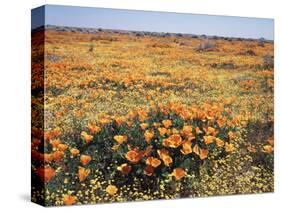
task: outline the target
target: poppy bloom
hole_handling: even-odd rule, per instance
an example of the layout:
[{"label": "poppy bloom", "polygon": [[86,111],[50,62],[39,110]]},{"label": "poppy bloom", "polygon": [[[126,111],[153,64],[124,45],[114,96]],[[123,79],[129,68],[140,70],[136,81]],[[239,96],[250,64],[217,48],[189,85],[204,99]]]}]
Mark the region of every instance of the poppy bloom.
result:
[{"label": "poppy bloom", "polygon": [[166,134],[167,130],[168,129],[161,127],[163,128],[158,128],[159,133],[162,137],[163,136]]},{"label": "poppy bloom", "polygon": [[83,167],[79,167],[78,172],[78,177],[80,182],[84,181],[88,176],[90,173],[90,169],[86,169]]},{"label": "poppy bloom", "polygon": [[227,152],[231,152],[235,150],[235,149],[234,145],[229,143],[225,143],[225,151]]},{"label": "poppy bloom", "polygon": [[200,151],[200,155],[199,156],[201,160],[203,160],[207,158],[208,154],[209,153],[207,149],[201,149]]},{"label": "poppy bloom", "polygon": [[267,145],[263,146],[263,152],[270,153],[272,153],[274,149],[273,148],[271,145]]},{"label": "poppy bloom", "polygon": [[64,144],[59,144],[57,147],[59,150],[64,152],[68,147],[68,145]]},{"label": "poppy bloom", "polygon": [[192,136],[192,132],[193,130],[192,126],[184,126],[182,130],[182,132],[183,136],[188,137],[188,136]]},{"label": "poppy bloom", "polygon": [[178,134],[174,134],[172,135],[168,138],[163,140],[163,146],[174,148],[176,148],[180,146],[183,142],[181,136]]},{"label": "poppy bloom", "polygon": [[215,138],[216,144],[218,147],[223,147],[224,145],[224,141],[219,138]]},{"label": "poppy bloom", "polygon": [[133,163],[135,163],[139,162],[139,161],[142,157],[142,156],[139,152],[134,150],[131,150],[127,152],[125,156],[127,160]]},{"label": "poppy bloom", "polygon": [[80,152],[78,149],[74,148],[73,147],[70,151],[73,157],[74,156],[75,156],[79,154]]},{"label": "poppy bloom", "polygon": [[168,120],[163,120],[162,122],[165,128],[169,128],[172,124],[172,121],[167,119]]},{"label": "poppy bloom", "polygon": [[140,125],[141,129],[144,130],[148,127],[148,124],[147,123],[143,123],[141,124]]},{"label": "poppy bloom", "polygon": [[87,134],[87,132],[83,131],[81,132],[81,136],[85,141],[86,143],[90,143],[88,142],[92,141],[93,137],[92,135]]},{"label": "poppy bloom", "polygon": [[231,131],[229,133],[228,131],[228,136],[230,140],[234,139],[235,137],[235,133]]},{"label": "poppy bloom", "polygon": [[130,173],[131,169],[131,166],[126,163],[122,164],[122,165],[117,167],[117,170],[122,172],[122,173],[126,175]]},{"label": "poppy bloom", "polygon": [[88,126],[88,128],[93,135],[95,135],[95,134],[100,132],[101,130],[102,129],[98,126],[89,122],[87,126]]},{"label": "poppy bloom", "polygon": [[202,133],[202,132],[198,126],[197,128],[196,126],[195,131],[197,135]]},{"label": "poppy bloom", "polygon": [[53,160],[57,162],[61,160],[63,158],[64,154],[62,151],[57,151],[53,152],[52,156],[53,154]]},{"label": "poppy bloom", "polygon": [[71,195],[67,194],[69,195],[64,195],[63,197],[63,201],[65,205],[72,205],[76,203],[77,197],[72,195]]},{"label": "poppy bloom", "polygon": [[218,118],[217,123],[220,128],[222,128],[225,122],[223,119],[219,119]]},{"label": "poppy bloom", "polygon": [[167,150],[163,149],[159,150],[157,150],[157,152],[159,156],[162,160],[163,161],[165,166],[169,166],[173,161],[173,160],[169,155]]},{"label": "poppy bloom", "polygon": [[154,134],[153,130],[146,130],[144,134],[144,135],[146,142],[148,142],[149,143],[154,136]]},{"label": "poppy bloom", "polygon": [[118,142],[120,144],[122,144],[127,141],[127,136],[119,135],[115,135],[114,138],[114,140]]},{"label": "poppy bloom", "polygon": [[215,138],[214,136],[206,135],[208,136],[203,136],[205,144],[208,145],[214,142]]},{"label": "poppy bloom", "polygon": [[144,110],[140,110],[136,113],[138,113],[139,120],[142,122],[146,120],[148,117],[148,113]]},{"label": "poppy bloom", "polygon": [[84,166],[86,166],[91,160],[92,159],[91,156],[85,155],[81,155],[80,160],[81,164]]},{"label": "poppy bloom", "polygon": [[270,145],[273,146],[274,144],[274,139],[272,137],[267,140]]},{"label": "poppy bloom", "polygon": [[182,144],[182,146],[181,153],[185,155],[192,153],[192,149],[191,142],[187,142],[189,141],[185,142]]},{"label": "poppy bloom", "polygon": [[106,192],[110,195],[112,196],[118,192],[118,188],[116,186],[112,185],[108,185],[106,189]]},{"label": "poppy bloom", "polygon": [[48,183],[49,182],[55,177],[55,173],[56,174],[54,169],[50,167],[41,167],[36,170],[36,174],[38,175],[42,182]]},{"label": "poppy bloom", "polygon": [[146,161],[146,164],[151,166],[155,168],[159,166],[161,163],[162,162],[158,159],[153,157],[148,157]]},{"label": "poppy bloom", "polygon": [[216,133],[216,129],[212,127],[208,127],[204,129],[204,130],[207,136],[208,135],[213,135],[213,137]]},{"label": "poppy bloom", "polygon": [[146,166],[144,170],[144,174],[148,176],[152,176],[153,172],[154,174],[154,170],[153,166],[147,165],[149,166]]},{"label": "poppy bloom", "polygon": [[48,163],[52,162],[53,158],[53,155],[49,153],[44,153],[43,158],[44,156],[44,161]]},{"label": "poppy bloom", "polygon": [[60,143],[61,145],[61,141],[58,139],[54,139],[56,140],[51,140],[50,142],[53,148],[57,148]]},{"label": "poppy bloom", "polygon": [[197,144],[193,147],[193,151],[196,155],[200,156],[200,149],[198,145]]},{"label": "poppy bloom", "polygon": [[176,180],[179,180],[183,178],[186,174],[187,173],[183,170],[185,169],[179,168],[175,168],[171,174],[170,175],[170,176],[174,176]]}]

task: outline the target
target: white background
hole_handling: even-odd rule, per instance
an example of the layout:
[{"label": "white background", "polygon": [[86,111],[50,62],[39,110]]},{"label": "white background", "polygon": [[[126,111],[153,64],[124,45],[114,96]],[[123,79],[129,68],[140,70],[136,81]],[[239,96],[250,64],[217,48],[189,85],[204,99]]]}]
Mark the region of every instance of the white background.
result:
[{"label": "white background", "polygon": [[280,166],[280,153],[278,144],[280,140],[280,96],[280,56],[281,26],[280,7],[278,0],[162,0],[49,0],[31,0],[27,1],[21,0],[2,0],[0,8],[0,97],[0,202],[0,211],[18,211],[22,210],[35,211],[45,210],[44,208],[29,202],[30,194],[30,12],[31,8],[47,3],[56,4],[90,6],[116,8],[193,13],[240,16],[274,18],[275,22],[275,130],[275,193],[273,194],[231,196],[176,200],[140,202],[136,203],[123,203],[82,206],[52,208],[48,210],[65,211],[73,211],[77,210],[88,211],[103,211],[107,210],[127,212],[152,211],[217,211],[261,211],[276,211],[281,201]]}]

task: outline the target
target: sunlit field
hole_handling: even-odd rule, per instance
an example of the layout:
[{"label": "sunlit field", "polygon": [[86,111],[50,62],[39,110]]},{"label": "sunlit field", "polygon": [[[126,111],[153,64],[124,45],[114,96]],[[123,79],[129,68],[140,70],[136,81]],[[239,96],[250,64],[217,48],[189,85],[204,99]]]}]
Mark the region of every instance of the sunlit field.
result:
[{"label": "sunlit field", "polygon": [[274,77],[273,72],[273,42],[262,39],[256,40],[161,33],[128,32],[98,29],[93,33],[86,33],[79,29],[65,30],[51,28],[45,31],[37,31],[32,34],[32,174],[32,179],[35,183],[32,189],[32,200],[49,206],[162,199],[270,192],[274,191],[273,154],[274,156],[273,127],[274,123],[273,112]]}]

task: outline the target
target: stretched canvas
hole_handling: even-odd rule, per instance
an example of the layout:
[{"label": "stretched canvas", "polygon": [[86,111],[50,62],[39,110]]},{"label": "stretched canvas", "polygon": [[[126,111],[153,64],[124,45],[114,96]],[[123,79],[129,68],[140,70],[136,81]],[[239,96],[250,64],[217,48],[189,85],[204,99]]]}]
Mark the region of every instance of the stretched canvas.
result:
[{"label": "stretched canvas", "polygon": [[274,114],[273,108],[274,86],[274,54],[273,19],[220,16],[114,9],[47,5],[32,10],[32,141],[31,145],[32,159],[32,201],[45,206],[54,206],[166,199],[274,192]]}]

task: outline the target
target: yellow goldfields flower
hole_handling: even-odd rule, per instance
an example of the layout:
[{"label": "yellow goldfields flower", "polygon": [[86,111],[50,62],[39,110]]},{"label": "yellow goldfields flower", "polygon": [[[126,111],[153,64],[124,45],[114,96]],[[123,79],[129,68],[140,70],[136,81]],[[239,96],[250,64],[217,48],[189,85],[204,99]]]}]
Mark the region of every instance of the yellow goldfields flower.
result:
[{"label": "yellow goldfields flower", "polygon": [[235,149],[234,145],[229,143],[225,143],[225,151],[227,152],[231,152],[235,150]]},{"label": "yellow goldfields flower", "polygon": [[108,185],[106,189],[106,192],[110,195],[112,196],[118,192],[118,188],[116,186],[112,185]]}]

